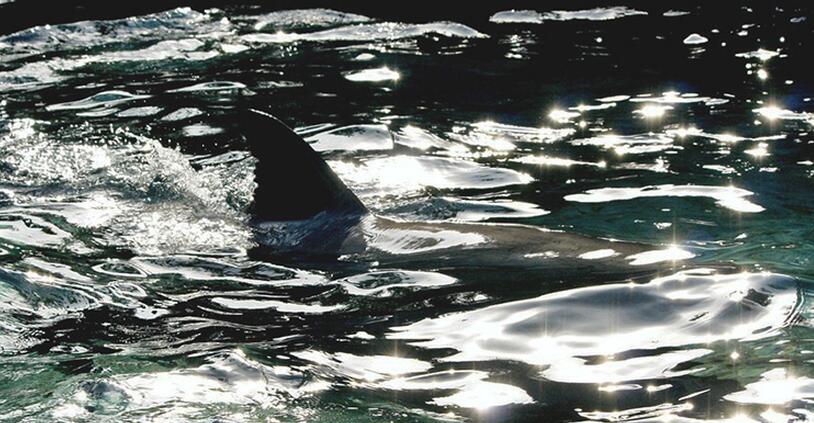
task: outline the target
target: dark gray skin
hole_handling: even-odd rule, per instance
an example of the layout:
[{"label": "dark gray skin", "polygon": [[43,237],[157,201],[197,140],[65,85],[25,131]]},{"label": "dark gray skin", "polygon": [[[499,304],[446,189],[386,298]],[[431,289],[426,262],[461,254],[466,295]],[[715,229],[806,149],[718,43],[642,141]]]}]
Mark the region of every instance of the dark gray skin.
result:
[{"label": "dark gray skin", "polygon": [[[318,216],[307,220],[283,222],[265,222],[256,224],[256,231],[259,242],[272,250],[294,254],[305,253],[347,256],[366,261],[377,261],[382,266],[410,267],[410,263],[426,263],[435,268],[467,266],[490,267],[578,268],[586,270],[598,268],[629,269],[633,260],[630,256],[658,249],[647,245],[600,239],[562,232],[549,231],[536,227],[513,224],[482,224],[405,222],[379,217],[369,213],[361,216],[339,218],[328,216]],[[591,252],[600,258],[591,258]]]},{"label": "dark gray skin", "polygon": [[365,261],[376,262],[381,266],[407,266],[411,263],[432,264],[433,269],[453,266],[510,267],[582,270],[602,269],[611,270],[631,269],[631,263],[649,265],[656,262],[631,256],[660,249],[649,245],[601,239],[517,224],[481,224],[404,222],[372,215],[315,151],[298,135],[274,117],[258,111],[250,111],[243,124],[252,154],[257,158],[255,202],[252,207],[253,221],[258,242],[276,254],[346,256]]}]

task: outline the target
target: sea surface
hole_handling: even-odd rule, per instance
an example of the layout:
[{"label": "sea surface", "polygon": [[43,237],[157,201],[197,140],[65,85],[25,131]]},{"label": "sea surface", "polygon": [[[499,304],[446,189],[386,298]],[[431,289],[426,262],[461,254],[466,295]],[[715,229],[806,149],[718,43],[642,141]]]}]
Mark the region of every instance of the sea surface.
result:
[{"label": "sea surface", "polygon": [[[814,81],[812,69],[814,18],[809,4],[711,2],[707,5],[661,2],[553,7],[544,2],[516,10],[496,3],[467,11],[460,21],[425,8],[421,15],[396,17],[336,4],[333,8],[274,10],[273,4],[173,8],[140,15],[38,25],[0,36],[0,422],[367,422],[480,421],[793,422],[814,420],[814,332],[811,305],[814,270]],[[249,106],[272,113],[302,134],[374,214],[406,222],[514,223],[652,246],[660,255],[631,257],[623,271],[559,272],[545,267],[559,252],[541,249],[534,267],[486,266],[477,259],[448,266],[429,259],[394,268],[350,255],[329,259],[277,258],[258,246],[250,220],[255,164],[237,116]],[[619,253],[608,249],[584,252],[583,260],[601,260]],[[404,242],[397,252],[406,254],[424,247]],[[25,0],[0,0],[0,12]]]}]

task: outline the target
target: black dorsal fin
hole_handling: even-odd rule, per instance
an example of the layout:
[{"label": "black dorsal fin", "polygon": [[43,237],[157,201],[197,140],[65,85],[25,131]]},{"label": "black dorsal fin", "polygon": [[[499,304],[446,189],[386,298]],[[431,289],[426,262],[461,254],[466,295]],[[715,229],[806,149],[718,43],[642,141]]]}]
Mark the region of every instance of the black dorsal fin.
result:
[{"label": "black dorsal fin", "polygon": [[368,212],[359,199],[354,195],[321,157],[306,141],[274,116],[254,109],[250,109],[244,112],[240,130],[245,134],[250,152],[257,160],[255,179],[257,186],[255,190],[251,212],[256,220],[269,221],[284,221],[308,219],[322,212],[360,215]]}]

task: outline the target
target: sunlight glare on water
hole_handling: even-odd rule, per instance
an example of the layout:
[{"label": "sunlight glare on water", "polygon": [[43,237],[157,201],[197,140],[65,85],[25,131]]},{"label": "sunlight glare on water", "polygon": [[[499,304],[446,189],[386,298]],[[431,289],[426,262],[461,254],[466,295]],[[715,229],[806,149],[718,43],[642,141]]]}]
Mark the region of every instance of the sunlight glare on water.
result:
[{"label": "sunlight glare on water", "polygon": [[[385,8],[355,4],[282,10],[275,4],[218,1],[166,10],[147,1],[138,15],[106,17],[103,9],[65,4],[26,14],[37,0],[0,1],[0,101],[0,422],[477,421],[789,422],[814,420],[814,337],[810,321],[814,254],[811,189],[814,172],[814,105],[809,63],[814,9],[801,2],[626,2],[608,5],[500,3],[459,6],[452,15],[439,8],[394,4]],[[262,213],[323,202],[317,190],[255,198],[257,186],[291,187],[326,175],[277,149],[284,140],[254,130],[246,108],[267,112],[294,129],[372,213],[360,215],[327,212],[296,222],[261,222]],[[263,178],[269,158],[293,174]]]}]

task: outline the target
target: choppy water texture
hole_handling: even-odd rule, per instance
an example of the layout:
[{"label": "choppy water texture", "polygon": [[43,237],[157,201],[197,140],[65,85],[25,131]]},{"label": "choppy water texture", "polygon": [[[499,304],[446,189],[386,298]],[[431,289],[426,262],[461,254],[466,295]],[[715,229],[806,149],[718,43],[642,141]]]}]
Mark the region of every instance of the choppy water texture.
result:
[{"label": "choppy water texture", "polygon": [[[702,6],[663,3],[555,8],[540,2],[537,10],[499,6],[459,21],[384,18],[361,10],[270,10],[263,7],[181,8],[121,19],[38,26],[0,37],[0,420],[37,422],[132,421],[664,421],[814,421],[814,334],[810,319],[813,244],[814,112],[810,58],[813,45],[811,11],[798,4],[741,6],[731,2]],[[375,214],[404,222],[522,224],[593,237],[641,243],[645,252],[627,255],[617,247],[571,252],[576,271],[546,270],[562,251],[523,246],[525,264],[507,267],[473,254],[469,260],[438,260],[446,251],[485,243],[500,225],[478,235],[422,229],[413,234],[438,238],[432,246],[414,241],[406,223],[393,238],[374,239],[394,256],[438,250],[390,268],[366,255],[335,259],[278,257],[257,246],[246,209],[252,200],[254,163],[235,115],[249,106],[267,110],[296,128]]]}]

